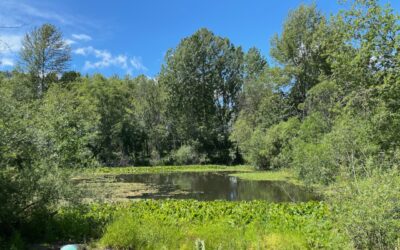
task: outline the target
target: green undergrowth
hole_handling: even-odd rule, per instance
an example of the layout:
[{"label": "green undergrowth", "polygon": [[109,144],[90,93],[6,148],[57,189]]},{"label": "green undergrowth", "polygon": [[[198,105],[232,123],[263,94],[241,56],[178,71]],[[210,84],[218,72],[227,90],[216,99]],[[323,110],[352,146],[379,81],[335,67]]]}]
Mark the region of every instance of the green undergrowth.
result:
[{"label": "green undergrowth", "polygon": [[292,203],[271,203],[263,201],[239,202],[218,201],[204,202],[192,200],[168,200],[160,201],[149,200],[127,203],[90,204],[61,209],[51,221],[47,219],[40,232],[36,230],[37,236],[48,242],[54,241],[87,243],[92,246],[102,249],[108,247],[114,249],[205,249],[247,249],[304,249],[317,248],[332,249],[347,248],[347,238],[338,232],[335,228],[331,213],[327,205],[322,202]]},{"label": "green undergrowth", "polygon": [[337,249],[346,245],[345,237],[339,234],[334,228],[329,209],[323,202],[313,202],[294,204],[284,203],[278,204],[261,201],[243,202],[228,202],[224,201],[202,202],[192,200],[180,201],[170,200],[168,201],[146,201],[134,203],[117,213],[114,221],[106,227],[105,231],[99,242],[99,246],[117,249],[190,249],[205,247],[205,249],[292,249],[325,248]]}]

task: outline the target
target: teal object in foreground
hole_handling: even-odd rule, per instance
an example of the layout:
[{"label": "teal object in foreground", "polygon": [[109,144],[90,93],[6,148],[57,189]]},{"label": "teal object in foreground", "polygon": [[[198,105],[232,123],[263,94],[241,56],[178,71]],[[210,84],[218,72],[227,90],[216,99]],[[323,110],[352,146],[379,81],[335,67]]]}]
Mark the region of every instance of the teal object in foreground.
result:
[{"label": "teal object in foreground", "polygon": [[80,245],[70,244],[69,245],[65,245],[60,248],[60,250],[78,250],[80,249],[79,246]]}]

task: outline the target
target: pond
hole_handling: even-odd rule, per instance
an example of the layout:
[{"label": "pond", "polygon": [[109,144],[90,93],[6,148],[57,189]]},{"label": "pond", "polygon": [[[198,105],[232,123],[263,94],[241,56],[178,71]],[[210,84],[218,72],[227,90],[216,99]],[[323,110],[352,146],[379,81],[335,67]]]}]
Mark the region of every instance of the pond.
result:
[{"label": "pond", "polygon": [[228,175],[233,172],[176,172],[174,173],[148,174],[125,174],[116,176],[116,181],[126,183],[140,183],[150,187],[151,192],[143,192],[135,193],[126,197],[130,199],[162,199],[169,198],[178,199],[215,200],[227,200],[231,201],[250,200],[265,200],[273,202],[300,202],[312,200],[318,200],[318,196],[312,192],[303,187],[282,181],[260,181],[244,180]]}]

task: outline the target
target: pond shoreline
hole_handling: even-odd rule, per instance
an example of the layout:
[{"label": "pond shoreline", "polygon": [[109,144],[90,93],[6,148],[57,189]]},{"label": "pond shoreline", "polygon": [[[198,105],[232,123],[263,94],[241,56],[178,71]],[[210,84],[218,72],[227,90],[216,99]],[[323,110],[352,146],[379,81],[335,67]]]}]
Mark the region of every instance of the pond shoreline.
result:
[{"label": "pond shoreline", "polygon": [[[51,242],[83,243],[88,249],[127,248],[139,247],[148,248],[158,248],[166,245],[168,249],[192,249],[199,240],[212,248],[219,245],[228,248],[262,248],[274,246],[278,249],[289,246],[299,249],[326,246],[336,242],[345,242],[345,236],[336,234],[327,204],[322,201],[296,202],[271,202],[263,200],[242,201],[238,200],[230,201],[225,200],[203,201],[192,199],[164,199],[158,200],[148,199],[128,200],[121,197],[113,198],[111,195],[102,199],[84,199],[78,206],[60,207],[55,217],[46,222],[50,231],[56,232],[56,238],[47,239],[43,249],[53,249]],[[143,183],[118,182],[118,176],[137,176],[134,178],[167,174],[169,177],[177,175],[189,176],[194,175],[206,176],[213,172],[218,176],[228,176],[228,178],[237,178],[237,182],[247,182],[262,183],[267,181],[284,182],[305,187],[302,183],[296,180],[293,173],[286,170],[274,171],[259,171],[249,166],[214,166],[128,167],[104,168],[85,170],[83,174],[74,176],[73,181],[85,181],[87,186],[79,186],[80,189],[93,188],[92,193],[98,196],[107,189],[134,196],[140,195],[141,190],[146,193],[157,192],[154,186]],[[132,189],[140,190],[135,193]]]},{"label": "pond shoreline", "polygon": [[213,200],[217,199],[226,200],[243,200],[266,199],[275,202],[282,202],[310,200],[320,200],[320,195],[315,194],[314,198],[300,198],[307,193],[308,197],[315,192],[295,178],[293,173],[287,170],[273,171],[260,171],[248,166],[221,166],[213,165],[211,166],[177,166],[155,167],[136,167],[100,168],[93,171],[88,170],[83,174],[74,177],[73,181],[80,185],[81,189],[89,191],[88,200],[122,201],[132,199],[163,199],[167,198],[184,199]]}]

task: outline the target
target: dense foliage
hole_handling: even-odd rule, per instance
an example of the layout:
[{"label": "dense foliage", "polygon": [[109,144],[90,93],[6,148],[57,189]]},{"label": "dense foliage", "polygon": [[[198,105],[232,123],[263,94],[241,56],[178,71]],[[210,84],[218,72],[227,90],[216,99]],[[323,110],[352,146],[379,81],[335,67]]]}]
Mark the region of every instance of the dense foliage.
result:
[{"label": "dense foliage", "polygon": [[[252,81],[245,83],[244,94],[244,106],[233,128],[231,138],[237,142],[247,160],[260,168],[294,167],[298,169],[300,176],[310,182],[321,182],[326,183],[334,181],[340,169],[352,174],[354,178],[371,170],[366,168],[367,162],[375,161],[375,168],[383,160],[391,159],[395,163],[398,140],[397,110],[393,109],[394,100],[399,78],[398,71],[399,62],[398,49],[400,45],[398,16],[388,7],[380,7],[376,1],[355,1],[350,10],[345,10],[328,20],[313,6],[302,6],[291,12],[283,27],[282,35],[273,37],[271,55],[280,66],[272,68],[267,68],[256,84]],[[248,103],[252,103],[251,108],[247,108]]]}]

